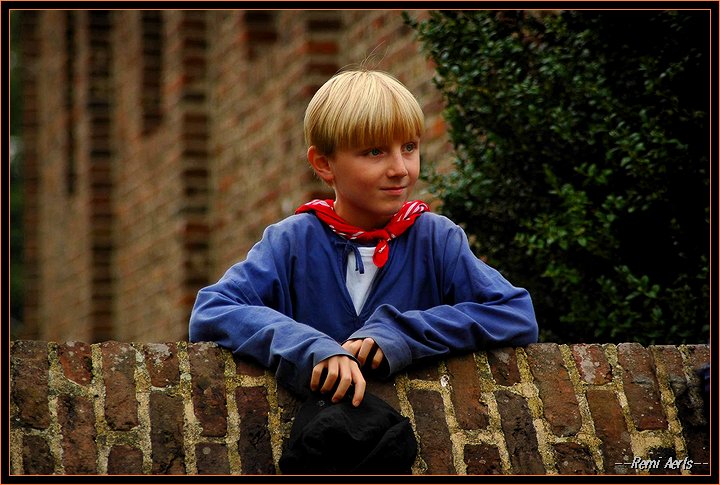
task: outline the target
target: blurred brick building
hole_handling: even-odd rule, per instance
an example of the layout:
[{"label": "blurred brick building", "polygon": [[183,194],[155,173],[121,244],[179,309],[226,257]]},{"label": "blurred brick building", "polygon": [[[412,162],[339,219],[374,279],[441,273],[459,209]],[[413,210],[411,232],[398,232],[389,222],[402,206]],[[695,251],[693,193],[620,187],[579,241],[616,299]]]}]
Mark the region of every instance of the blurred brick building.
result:
[{"label": "blurred brick building", "polygon": [[[428,131],[422,150],[423,160],[441,161],[451,155],[441,115],[442,101],[432,84],[433,66],[422,53],[414,31],[405,25],[400,11],[301,11],[173,10],[101,11],[25,10],[21,14],[25,199],[26,303],[23,338],[65,341],[168,341],[186,338],[189,313],[198,289],[220,277],[230,264],[243,259],[266,225],[291,214],[296,206],[312,197],[329,194],[307,167],[302,129],[303,112],[314,91],[338,69],[377,53],[377,67],[393,73],[415,93],[426,112]],[[427,12],[410,11],[411,18],[422,18]]]}]

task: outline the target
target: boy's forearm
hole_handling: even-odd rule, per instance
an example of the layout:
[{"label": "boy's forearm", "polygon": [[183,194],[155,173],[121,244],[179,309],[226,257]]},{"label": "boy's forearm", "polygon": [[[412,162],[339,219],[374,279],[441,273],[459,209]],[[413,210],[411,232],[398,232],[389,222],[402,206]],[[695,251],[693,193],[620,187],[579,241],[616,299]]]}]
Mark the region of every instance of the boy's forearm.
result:
[{"label": "boy's forearm", "polygon": [[211,341],[231,351],[234,355],[253,359],[265,367],[274,370],[279,381],[287,387],[299,390],[309,386],[312,368],[320,362],[335,355],[344,355],[355,358],[337,342],[322,332],[307,325],[302,324],[268,307],[244,305],[223,294],[204,289],[199,294],[190,318],[189,331],[190,342]]},{"label": "boy's forearm", "polygon": [[445,305],[422,311],[401,312],[391,305],[383,305],[375,312],[362,328],[352,334],[350,338],[373,338],[384,353],[389,365],[389,373],[393,374],[418,359],[444,356],[456,352],[465,352],[503,346],[523,346],[538,341],[538,328],[533,309],[529,300],[519,299],[507,304],[485,306],[474,303],[464,303],[453,306]]}]

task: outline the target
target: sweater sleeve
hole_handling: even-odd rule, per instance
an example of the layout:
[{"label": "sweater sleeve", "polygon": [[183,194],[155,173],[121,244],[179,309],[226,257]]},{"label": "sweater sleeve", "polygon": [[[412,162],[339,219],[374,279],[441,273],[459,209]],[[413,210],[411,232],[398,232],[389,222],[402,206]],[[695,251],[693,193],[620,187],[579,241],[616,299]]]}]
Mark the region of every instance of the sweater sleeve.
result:
[{"label": "sweater sleeve", "polygon": [[443,243],[441,254],[439,283],[443,304],[423,310],[400,311],[393,305],[388,304],[380,305],[360,329],[353,333],[348,339],[372,337],[385,354],[388,361],[390,374],[395,373],[411,363],[425,358],[445,356],[452,353],[471,352],[487,348],[506,346],[523,346],[538,341],[538,328],[530,295],[525,289],[513,286],[496,270],[487,265],[472,253],[465,234],[459,226],[454,226],[443,240],[434,243]]},{"label": "sweater sleeve", "polygon": [[290,318],[292,304],[289,289],[287,258],[278,258],[275,253],[284,249],[282,239],[266,231],[261,241],[249,252],[246,260],[231,267],[218,282],[199,291],[191,315],[189,325],[189,338],[191,342],[211,341],[232,351],[234,355],[251,358],[267,368],[275,369],[277,380],[294,391],[302,393],[307,389],[312,369],[316,364],[329,357],[340,354],[351,356],[337,341],[317,329]]}]

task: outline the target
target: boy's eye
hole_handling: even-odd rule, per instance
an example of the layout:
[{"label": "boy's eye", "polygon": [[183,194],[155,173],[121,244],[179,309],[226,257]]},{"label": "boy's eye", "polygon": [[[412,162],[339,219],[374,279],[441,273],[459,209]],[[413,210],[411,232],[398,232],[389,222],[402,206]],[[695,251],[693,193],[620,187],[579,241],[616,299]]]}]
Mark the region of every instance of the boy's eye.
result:
[{"label": "boy's eye", "polygon": [[416,143],[412,142],[408,143],[406,143],[403,148],[407,152],[411,152],[415,150],[417,146]]},{"label": "boy's eye", "polygon": [[378,156],[383,152],[378,148],[373,148],[369,150],[368,153],[371,156]]}]

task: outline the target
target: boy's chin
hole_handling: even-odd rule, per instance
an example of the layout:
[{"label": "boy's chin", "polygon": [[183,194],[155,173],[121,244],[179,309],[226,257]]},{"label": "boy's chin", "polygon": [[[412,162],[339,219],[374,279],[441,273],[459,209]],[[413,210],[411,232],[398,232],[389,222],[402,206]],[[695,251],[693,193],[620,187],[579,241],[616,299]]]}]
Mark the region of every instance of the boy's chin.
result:
[{"label": "boy's chin", "polygon": [[390,216],[394,215],[396,213],[400,210],[401,210],[405,203],[406,203],[408,199],[409,198],[405,197],[393,203],[391,208],[390,211]]}]

